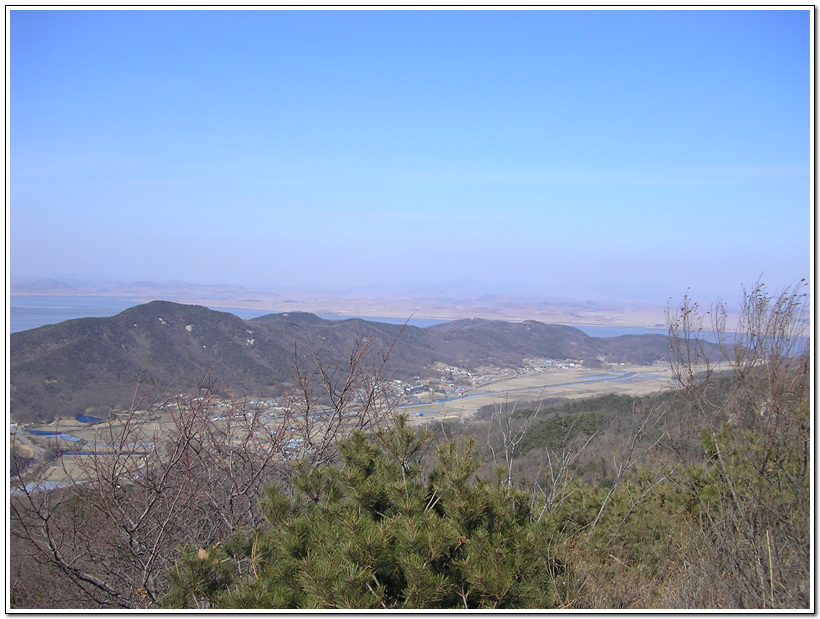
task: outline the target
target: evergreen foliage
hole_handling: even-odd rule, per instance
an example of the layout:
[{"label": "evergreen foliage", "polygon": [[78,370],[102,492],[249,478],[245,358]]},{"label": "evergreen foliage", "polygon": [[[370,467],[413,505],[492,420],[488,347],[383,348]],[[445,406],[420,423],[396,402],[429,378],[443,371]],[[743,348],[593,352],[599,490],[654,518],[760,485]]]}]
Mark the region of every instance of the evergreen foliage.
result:
[{"label": "evergreen foliage", "polygon": [[[495,481],[491,483],[474,477],[479,463],[473,456],[473,444],[444,443],[438,447],[438,464],[426,475],[419,462],[430,441],[430,434],[412,429],[404,417],[397,417],[394,429],[369,436],[358,432],[339,446],[343,463],[341,467],[322,466],[298,472],[293,495],[272,487],[263,504],[268,524],[253,532],[248,557],[252,566],[242,574],[235,559],[234,583],[228,588],[213,552],[197,566],[195,554],[189,548],[169,575],[173,591],[163,600],[167,608],[207,604],[227,608],[552,608],[554,579],[561,568],[547,553],[532,515],[529,494]],[[238,547],[235,539],[225,546]]]}]

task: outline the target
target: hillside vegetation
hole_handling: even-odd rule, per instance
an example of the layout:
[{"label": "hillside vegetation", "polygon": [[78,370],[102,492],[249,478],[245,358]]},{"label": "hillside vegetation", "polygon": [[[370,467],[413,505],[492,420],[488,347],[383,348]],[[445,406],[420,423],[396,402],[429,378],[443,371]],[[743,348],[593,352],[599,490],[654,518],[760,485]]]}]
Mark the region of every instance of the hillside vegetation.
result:
[{"label": "hillside vegetation", "polygon": [[[10,605],[15,608],[295,608],[410,609],[414,608],[731,609],[812,608],[810,348],[803,331],[807,299],[800,286],[773,297],[761,286],[746,295],[738,334],[729,340],[720,305],[710,313],[723,355],[719,372],[711,348],[698,335],[707,316],[687,299],[669,317],[675,390],[640,397],[613,395],[581,400],[508,401],[483,410],[474,421],[419,428],[393,410],[382,392],[384,357],[358,343],[342,364],[318,358],[318,373],[296,376],[306,399],[292,405],[276,430],[261,422],[265,411],[240,400],[218,421],[207,387],[173,412],[173,429],[162,436],[150,435],[150,422],[134,410],[126,420],[101,422],[99,431],[110,450],[82,460],[69,485],[51,490],[34,470],[16,467],[11,504]],[[331,409],[315,407],[319,385]]]},{"label": "hillside vegetation", "polygon": [[139,384],[139,397],[150,391],[155,395],[191,391],[206,377],[218,394],[254,393],[276,395],[296,384],[295,363],[310,373],[319,361],[329,367],[344,364],[348,353],[366,338],[372,348],[390,352],[388,372],[394,378],[434,375],[433,363],[441,362],[470,369],[488,365],[518,367],[528,355],[581,361],[594,366],[602,356],[611,362],[644,363],[667,358],[669,346],[666,337],[649,335],[594,339],[575,328],[529,321],[522,323],[481,320],[456,321],[423,329],[354,319],[331,322],[303,312],[272,314],[249,320],[198,306],[156,301],[128,309],[113,317],[76,319],[10,335],[10,410],[15,421],[50,421],[58,416],[73,417],[79,414],[107,415],[111,409],[127,410],[135,400],[135,385]]}]

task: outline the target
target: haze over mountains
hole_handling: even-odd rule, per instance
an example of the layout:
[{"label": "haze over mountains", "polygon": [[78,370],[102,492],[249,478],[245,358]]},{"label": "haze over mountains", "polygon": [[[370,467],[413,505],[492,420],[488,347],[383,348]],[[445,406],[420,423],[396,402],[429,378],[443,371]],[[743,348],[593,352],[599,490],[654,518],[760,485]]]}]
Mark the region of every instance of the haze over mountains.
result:
[{"label": "haze over mountains", "polygon": [[602,356],[609,362],[647,363],[666,358],[668,347],[665,335],[631,335],[595,339],[572,327],[531,321],[517,323],[482,319],[465,319],[423,328],[354,319],[329,321],[305,312],[270,314],[249,320],[200,306],[159,301],[133,307],[110,318],[83,318],[10,334],[11,413],[14,420],[48,420],[55,416],[107,411],[114,407],[129,407],[140,379],[143,391],[150,386],[158,393],[188,392],[207,376],[218,391],[236,393],[248,389],[252,394],[274,394],[293,381],[293,364],[295,353],[308,366],[315,352],[329,368],[346,367],[349,353],[366,338],[374,352],[371,362],[380,363],[379,355],[393,346],[389,356],[389,374],[397,378],[432,375],[434,361],[471,369],[486,366],[517,367],[528,357],[583,360],[585,365],[595,365]]},{"label": "haze over mountains", "polygon": [[676,301],[684,293],[655,286],[636,287],[611,284],[577,284],[554,287],[540,295],[490,292],[467,280],[431,285],[399,285],[334,289],[244,287],[233,285],[199,285],[179,281],[151,282],[94,282],[69,280],[16,278],[10,285],[11,295],[28,295],[115,296],[146,302],[157,299],[222,308],[240,308],[271,312],[306,311],[317,314],[351,316],[455,319],[473,317],[519,321],[530,319],[553,323],[655,327],[664,324],[664,311],[670,298]]}]

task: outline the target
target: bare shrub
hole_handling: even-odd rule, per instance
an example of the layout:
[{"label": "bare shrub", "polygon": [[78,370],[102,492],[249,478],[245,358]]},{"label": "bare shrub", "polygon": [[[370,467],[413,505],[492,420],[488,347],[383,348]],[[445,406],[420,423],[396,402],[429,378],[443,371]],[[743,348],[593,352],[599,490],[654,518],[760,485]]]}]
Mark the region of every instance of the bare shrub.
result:
[{"label": "bare shrub", "polygon": [[25,475],[22,464],[12,481],[11,532],[13,536],[11,598],[17,608],[154,608],[168,589],[162,572],[176,560],[180,546],[208,547],[240,530],[258,525],[261,520],[259,501],[265,489],[290,477],[292,464],[298,459],[314,465],[334,461],[336,441],[355,430],[374,426],[390,416],[392,396],[385,374],[387,354],[372,350],[367,339],[362,339],[350,354],[346,367],[327,367],[321,354],[312,351],[311,371],[297,363],[296,389],[272,398],[252,397],[247,393],[229,399],[217,398],[208,376],[194,392],[147,404],[144,392],[127,411],[96,426],[95,438],[79,452],[58,455],[62,464],[61,484],[55,489],[42,474],[43,469]]},{"label": "bare shrub", "polygon": [[[697,605],[700,599],[716,600],[718,606],[745,608],[781,608],[808,606],[810,547],[810,443],[811,420],[809,400],[810,357],[807,324],[807,282],[803,281],[773,296],[761,282],[751,291],[744,291],[737,327],[729,331],[726,305],[718,303],[706,315],[687,299],[669,318],[673,357],[672,365],[681,388],[682,402],[678,409],[678,423],[670,432],[670,445],[687,466],[688,476],[678,478],[700,505],[704,556],[689,558],[686,571],[697,584],[688,588],[692,596],[678,598],[687,605]],[[708,315],[710,326],[723,353],[721,364],[726,373],[717,375],[717,366],[703,355],[703,325]],[[700,430],[702,460],[697,467],[691,447],[692,430]],[[716,587],[711,594],[703,589],[711,582]]]}]

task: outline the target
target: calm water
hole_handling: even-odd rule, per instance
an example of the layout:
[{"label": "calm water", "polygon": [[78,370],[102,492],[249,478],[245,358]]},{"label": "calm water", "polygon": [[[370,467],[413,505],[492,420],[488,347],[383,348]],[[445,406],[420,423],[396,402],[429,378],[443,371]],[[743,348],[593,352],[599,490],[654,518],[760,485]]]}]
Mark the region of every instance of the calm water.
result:
[{"label": "calm water", "polygon": [[[106,317],[114,315],[144,302],[119,297],[71,296],[15,296],[9,298],[10,307],[9,320],[11,333],[27,330],[72,319],[88,317]],[[388,317],[369,317],[330,315],[320,315],[321,319],[342,320],[350,318],[359,318],[392,324],[404,324],[408,318]],[[213,307],[212,309],[231,313],[243,319],[249,319],[271,313],[267,310],[259,310],[236,308]],[[408,324],[419,327],[426,327],[448,321],[439,319],[411,318]]]},{"label": "calm water", "polygon": [[10,332],[17,332],[76,318],[89,317],[101,317],[112,316],[138,304],[136,301],[113,297],[101,297],[83,296],[79,297],[65,296],[11,296],[9,300],[10,310],[9,314]]},{"label": "calm water", "polygon": [[617,326],[578,325],[577,325],[566,325],[577,328],[586,334],[593,337],[614,337],[624,335],[635,335],[652,334],[667,335],[668,331],[666,327],[651,328],[639,327]]}]

